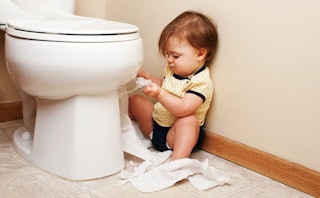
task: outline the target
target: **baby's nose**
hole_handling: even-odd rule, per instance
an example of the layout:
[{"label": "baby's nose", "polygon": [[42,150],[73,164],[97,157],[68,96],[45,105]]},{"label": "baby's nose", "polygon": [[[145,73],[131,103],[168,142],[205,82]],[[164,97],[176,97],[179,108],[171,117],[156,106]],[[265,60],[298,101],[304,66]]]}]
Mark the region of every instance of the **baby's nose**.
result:
[{"label": "baby's nose", "polygon": [[168,64],[169,63],[173,63],[173,57],[172,56],[168,56],[167,59]]}]

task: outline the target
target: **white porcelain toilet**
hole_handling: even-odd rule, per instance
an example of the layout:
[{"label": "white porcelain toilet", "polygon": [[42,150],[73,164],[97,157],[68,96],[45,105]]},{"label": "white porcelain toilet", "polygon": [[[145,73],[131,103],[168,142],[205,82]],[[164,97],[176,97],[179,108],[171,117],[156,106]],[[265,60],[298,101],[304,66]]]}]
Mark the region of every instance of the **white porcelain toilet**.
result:
[{"label": "white porcelain toilet", "polygon": [[[74,0],[0,0],[0,19],[2,24],[6,24],[5,47],[5,55],[9,74],[14,83],[22,90],[24,96],[23,105],[28,106],[34,99],[36,106],[36,115],[34,128],[27,125],[16,130],[13,139],[13,144],[16,151],[31,163],[51,173],[73,180],[87,180],[107,176],[115,173],[124,168],[124,160],[121,142],[121,129],[120,122],[118,88],[126,84],[134,78],[143,61],[143,45],[136,26],[128,24],[93,18],[81,17],[68,13],[74,9]],[[32,113],[32,106],[30,112],[24,108],[24,114]]]}]

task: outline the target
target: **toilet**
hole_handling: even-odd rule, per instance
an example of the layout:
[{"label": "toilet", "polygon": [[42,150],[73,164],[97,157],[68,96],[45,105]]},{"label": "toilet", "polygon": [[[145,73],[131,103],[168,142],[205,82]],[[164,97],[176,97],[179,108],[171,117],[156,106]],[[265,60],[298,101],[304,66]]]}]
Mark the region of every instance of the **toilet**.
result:
[{"label": "toilet", "polygon": [[15,151],[31,163],[46,171],[70,180],[86,180],[104,177],[118,172],[124,168],[124,158],[121,140],[121,130],[118,89],[124,86],[134,78],[143,61],[143,44],[136,26],[124,23],[93,18],[76,16],[72,13],[74,9],[74,0],[0,0],[0,16],[1,30],[5,31],[5,55],[9,76],[17,87],[21,89],[23,102],[24,125],[15,131],[13,137],[13,146]]}]

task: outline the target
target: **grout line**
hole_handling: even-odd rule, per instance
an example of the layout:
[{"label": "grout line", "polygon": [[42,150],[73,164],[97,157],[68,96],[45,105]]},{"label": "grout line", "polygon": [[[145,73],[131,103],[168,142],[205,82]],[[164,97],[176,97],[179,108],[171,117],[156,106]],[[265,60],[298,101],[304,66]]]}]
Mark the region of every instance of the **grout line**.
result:
[{"label": "grout line", "polygon": [[251,190],[257,187],[265,184],[269,182],[266,180],[264,181],[263,181],[260,183],[255,184],[250,186],[248,186],[240,190],[237,190],[221,197],[222,198],[229,198],[231,196],[239,194],[243,192]]},{"label": "grout line", "polygon": [[93,193],[88,190],[90,189],[88,189],[84,186],[79,183],[76,182],[75,184],[81,189],[83,193],[87,193],[87,195],[91,198],[95,198],[95,195],[91,194]]}]

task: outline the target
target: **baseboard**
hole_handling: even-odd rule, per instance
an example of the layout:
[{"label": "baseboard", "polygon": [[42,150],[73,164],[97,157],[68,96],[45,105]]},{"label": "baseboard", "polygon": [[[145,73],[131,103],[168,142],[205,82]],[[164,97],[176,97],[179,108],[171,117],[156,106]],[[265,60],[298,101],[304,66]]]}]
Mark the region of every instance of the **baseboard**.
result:
[{"label": "baseboard", "polygon": [[320,173],[316,171],[307,168],[298,164],[287,161],[278,157],[259,150],[235,141],[234,141],[212,132],[208,132],[203,145],[202,149],[225,159],[233,162],[261,174],[287,185],[311,195],[316,197],[320,197]]},{"label": "baseboard", "polygon": [[4,103],[0,103],[0,122],[9,121],[13,120],[22,119],[22,102],[20,101],[16,102],[12,102]]}]

